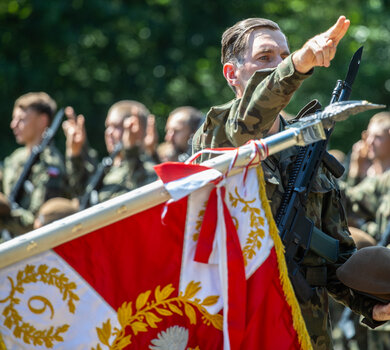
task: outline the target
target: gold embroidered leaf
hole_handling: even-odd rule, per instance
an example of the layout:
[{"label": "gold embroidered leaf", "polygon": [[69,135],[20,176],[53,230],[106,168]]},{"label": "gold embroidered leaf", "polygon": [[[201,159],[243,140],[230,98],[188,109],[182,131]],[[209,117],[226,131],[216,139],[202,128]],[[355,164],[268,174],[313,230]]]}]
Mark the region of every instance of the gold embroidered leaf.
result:
[{"label": "gold embroidered leaf", "polygon": [[153,328],[157,328],[157,327],[156,323],[162,321],[162,319],[158,317],[154,314],[151,312],[146,312],[145,317],[148,324]]},{"label": "gold embroidered leaf", "polygon": [[180,315],[183,316],[183,312],[175,305],[171,303],[169,304],[168,305],[171,311]]},{"label": "gold embroidered leaf", "polygon": [[104,332],[102,331],[104,330],[98,327],[96,327],[97,332],[98,336],[99,339],[102,344],[103,342],[103,344],[108,346],[109,344],[108,345],[108,340],[105,336]]},{"label": "gold embroidered leaf", "polygon": [[194,308],[188,304],[185,304],[185,313],[189,319],[191,324],[196,324],[196,314]]},{"label": "gold embroidered leaf", "polygon": [[139,310],[143,308],[141,307],[144,307],[151,293],[151,291],[149,290],[145,292],[140,294],[137,299],[136,302],[136,309]]},{"label": "gold embroidered leaf", "polygon": [[109,339],[111,335],[111,328],[110,319],[109,319],[105,322],[107,323],[103,323],[103,327],[102,329],[107,339]]},{"label": "gold embroidered leaf", "polygon": [[223,329],[223,316],[219,314],[214,314],[210,319],[211,322],[216,329],[221,330]]},{"label": "gold embroidered leaf", "polygon": [[200,282],[196,282],[192,281],[187,285],[185,292],[185,297],[188,299],[190,299],[195,296],[200,289],[201,289],[200,284]]},{"label": "gold embroidered leaf", "polygon": [[146,332],[147,330],[147,324],[143,322],[135,322],[131,324],[132,329],[135,335],[139,334],[137,333],[140,332]]},{"label": "gold embroidered leaf", "polygon": [[155,298],[157,303],[159,303],[162,299],[162,295],[160,289],[160,285],[158,285],[155,290]]},{"label": "gold embroidered leaf", "polygon": [[127,302],[124,302],[118,310],[117,315],[118,320],[120,324],[122,327],[123,328],[125,327],[132,314],[132,307],[131,302],[127,304]]},{"label": "gold embroidered leaf", "polygon": [[69,310],[71,313],[75,313],[75,306],[72,299],[71,298],[68,302],[68,306]]},{"label": "gold embroidered leaf", "polygon": [[160,308],[155,308],[156,311],[160,314],[164,316],[171,316],[172,314],[172,312],[166,309]]},{"label": "gold embroidered leaf", "polygon": [[121,339],[117,345],[117,348],[120,349],[124,349],[127,345],[131,344],[131,339],[130,341],[131,335],[129,335]]},{"label": "gold embroidered leaf", "polygon": [[170,296],[171,294],[175,289],[172,285],[173,284],[168,284],[167,286],[162,289],[161,294],[162,295],[161,297],[162,299],[160,300],[164,300]]},{"label": "gold embroidered leaf", "polygon": [[215,295],[216,296],[209,296],[204,299],[201,305],[208,306],[209,306],[213,305],[217,303],[219,299],[219,296]]}]

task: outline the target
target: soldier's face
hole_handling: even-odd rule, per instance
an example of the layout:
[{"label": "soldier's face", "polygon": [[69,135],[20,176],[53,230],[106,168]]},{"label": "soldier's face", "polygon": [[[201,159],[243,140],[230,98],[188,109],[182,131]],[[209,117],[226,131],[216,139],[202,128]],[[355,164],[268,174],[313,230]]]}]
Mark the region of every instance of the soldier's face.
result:
[{"label": "soldier's face", "polygon": [[266,28],[259,28],[250,33],[248,40],[248,48],[243,57],[243,60],[235,66],[236,84],[237,97],[241,97],[249,80],[255,71],[267,68],[274,68],[286,58],[290,53],[285,35],[280,30],[273,30]]},{"label": "soldier's face", "polygon": [[188,141],[191,135],[191,132],[189,124],[189,118],[183,112],[179,112],[170,116],[167,121],[165,130],[166,132],[165,137],[165,141],[172,144],[177,153],[182,153],[187,151],[188,147]]},{"label": "soldier's face", "polygon": [[115,109],[107,116],[105,124],[106,129],[105,130],[105,139],[106,147],[109,154],[113,151],[116,144],[121,141],[123,133],[123,117],[118,113],[116,109]]},{"label": "soldier's face", "polygon": [[374,123],[368,126],[367,132],[367,136],[366,140],[368,147],[368,155],[369,159],[373,159],[386,160],[390,157],[388,153],[390,148],[390,129],[383,129],[379,123]]},{"label": "soldier's face", "polygon": [[10,126],[13,132],[17,143],[20,144],[30,146],[39,143],[43,132],[47,126],[47,117],[30,108],[24,109],[18,107],[14,109]]}]

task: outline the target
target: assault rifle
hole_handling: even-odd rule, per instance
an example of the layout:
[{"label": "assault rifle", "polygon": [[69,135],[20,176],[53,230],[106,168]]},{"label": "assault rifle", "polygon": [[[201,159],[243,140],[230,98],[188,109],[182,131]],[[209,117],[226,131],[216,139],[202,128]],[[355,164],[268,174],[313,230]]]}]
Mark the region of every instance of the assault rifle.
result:
[{"label": "assault rifle", "polygon": [[24,166],[23,170],[16,183],[12,189],[10,194],[8,198],[11,204],[11,208],[14,209],[18,207],[27,181],[30,175],[32,167],[38,160],[41,154],[44,150],[50,143],[54,137],[58,129],[61,124],[64,114],[64,109],[60,109],[55,116],[50,126],[44,131],[42,139],[40,143],[32,148],[31,153],[27,161]]},{"label": "assault rifle", "polygon": [[[307,301],[313,296],[313,290],[300,269],[300,263],[310,249],[329,262],[337,262],[339,255],[338,241],[324,233],[314,226],[313,221],[306,216],[305,211],[306,203],[319,167],[326,151],[327,144],[332,131],[334,121],[330,120],[329,124],[325,125],[326,139],[322,141],[300,148],[283,197],[276,218],[276,222],[280,235],[285,247],[285,256],[290,278],[298,299],[303,302]],[[345,81],[338,80],[329,105],[330,110],[333,103],[348,100],[353,82],[356,76],[360,63],[362,51],[362,47],[354,53]],[[330,165],[330,171],[338,175],[334,168]]]},{"label": "assault rifle", "polygon": [[80,200],[80,205],[79,209],[83,210],[89,207],[98,203],[98,193],[97,193],[100,189],[102,185],[104,177],[111,166],[112,166],[114,158],[120,153],[123,147],[122,142],[118,142],[115,146],[111,154],[103,158],[101,162],[98,164],[97,169],[95,173],[91,178],[86,188],[86,190]]}]

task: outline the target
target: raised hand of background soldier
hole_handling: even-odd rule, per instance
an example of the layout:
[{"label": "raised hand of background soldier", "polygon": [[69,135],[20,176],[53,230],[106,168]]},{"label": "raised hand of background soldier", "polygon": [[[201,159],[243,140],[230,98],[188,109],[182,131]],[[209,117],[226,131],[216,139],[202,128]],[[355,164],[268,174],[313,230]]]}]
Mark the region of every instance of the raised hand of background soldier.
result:
[{"label": "raised hand of background soldier", "polygon": [[142,146],[143,132],[140,123],[139,117],[137,115],[133,115],[131,116],[126,118],[123,122],[123,130],[122,141],[124,149],[129,149],[135,146]]},{"label": "raised hand of background soldier", "polygon": [[146,132],[146,134],[144,140],[144,149],[146,153],[150,156],[152,156],[156,154],[158,141],[158,134],[155,121],[155,116],[153,115],[149,115],[147,119]]},{"label": "raised hand of background soldier", "polygon": [[363,131],[361,140],[357,141],[353,146],[350,158],[349,171],[348,176],[352,178],[357,178],[362,179],[366,177],[368,170],[372,163],[372,162],[368,157],[368,145],[366,141],[366,131]]},{"label": "raised hand of background soldier", "polygon": [[294,53],[292,59],[296,70],[301,73],[306,73],[316,66],[330,67],[330,61],[334,58],[339,41],[343,38],[349,28],[350,22],[345,16],[340,16],[335,24],[325,32],[314,37],[307,41],[303,46],[303,47]]},{"label": "raised hand of background soldier", "polygon": [[80,155],[87,138],[85,126],[85,119],[83,115],[76,115],[72,107],[69,106],[65,108],[65,114],[67,118],[62,125],[64,133],[66,137],[66,155],[70,157],[74,157]]}]

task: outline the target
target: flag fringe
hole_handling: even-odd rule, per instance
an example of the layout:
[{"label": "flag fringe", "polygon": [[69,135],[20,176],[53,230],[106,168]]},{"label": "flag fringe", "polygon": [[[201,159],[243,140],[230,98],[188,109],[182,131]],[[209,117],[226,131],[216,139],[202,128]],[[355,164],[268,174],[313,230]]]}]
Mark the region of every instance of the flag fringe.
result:
[{"label": "flag fringe", "polygon": [[6,346],[3,340],[1,332],[0,333],[0,350],[7,350]]},{"label": "flag fringe", "polygon": [[260,197],[269,225],[270,234],[274,242],[275,249],[278,263],[280,281],[287,302],[291,308],[292,312],[293,326],[297,333],[299,342],[301,346],[302,350],[312,350],[313,348],[309,335],[306,328],[305,322],[301,313],[301,310],[290,281],[284,255],[285,252],[283,244],[278,233],[278,230],[272,214],[266,193],[263,170],[260,164],[257,168],[257,173],[259,181],[259,191]]}]

